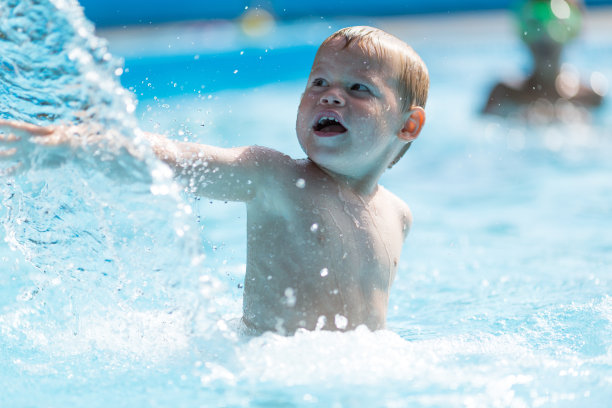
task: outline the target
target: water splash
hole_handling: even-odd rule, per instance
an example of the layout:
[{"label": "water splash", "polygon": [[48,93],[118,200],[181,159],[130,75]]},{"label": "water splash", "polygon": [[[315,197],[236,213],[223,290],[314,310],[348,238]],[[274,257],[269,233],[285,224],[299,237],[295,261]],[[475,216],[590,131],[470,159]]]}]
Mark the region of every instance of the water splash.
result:
[{"label": "water splash", "polygon": [[[43,360],[72,353],[88,352],[90,357],[110,351],[131,355],[135,359],[154,350],[169,355],[186,346],[186,339],[194,329],[194,316],[198,315],[198,327],[206,327],[201,311],[206,299],[198,296],[198,283],[215,288],[214,279],[197,279],[204,255],[189,204],[182,198],[182,189],[174,183],[170,170],[155,158],[139,134],[137,122],[133,115],[136,103],[132,95],[118,84],[122,63],[109,53],[106,42],[94,35],[93,26],[83,15],[81,8],[75,0],[1,0],[0,8],[0,118],[45,125],[64,123],[81,125],[82,144],[78,149],[32,146],[28,156],[29,170],[1,183],[2,203],[0,215],[5,236],[0,251],[6,261],[0,271],[5,295],[16,300],[4,308],[0,320],[4,346],[19,351],[30,350],[30,359],[37,355]],[[97,143],[85,143],[86,139],[99,134],[106,135]],[[215,294],[207,287],[208,296]]]},{"label": "water splash", "polygon": [[0,81],[3,90],[0,94],[0,101],[5,108],[2,113],[4,118],[12,118],[42,124],[60,121],[74,122],[85,121],[96,121],[107,126],[123,126],[136,123],[131,115],[135,107],[134,98],[117,84],[116,77],[121,71],[121,61],[115,59],[108,51],[106,42],[93,34],[93,25],[84,18],[81,8],[75,0],[50,0],[46,1],[26,0],[3,0],[0,6],[0,39],[2,50]]}]

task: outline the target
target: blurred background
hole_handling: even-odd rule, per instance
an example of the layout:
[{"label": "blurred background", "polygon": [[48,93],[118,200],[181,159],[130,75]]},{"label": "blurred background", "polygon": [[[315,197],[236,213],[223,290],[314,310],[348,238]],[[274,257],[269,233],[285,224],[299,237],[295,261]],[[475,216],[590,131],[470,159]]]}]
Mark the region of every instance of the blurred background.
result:
[{"label": "blurred background", "polygon": [[[123,59],[124,67],[120,77],[122,85],[134,93],[140,101],[157,101],[167,97],[206,92],[210,94],[224,89],[242,89],[306,78],[318,44],[333,31],[347,25],[372,25],[387,30],[412,45],[434,72],[437,59],[444,64],[459,42],[464,42],[472,57],[485,47],[491,47],[487,61],[489,78],[483,77],[473,90],[481,97],[474,109],[480,110],[486,99],[486,94],[495,81],[524,76],[533,62],[520,38],[516,17],[517,0],[468,0],[460,2],[441,0],[426,2],[387,0],[372,2],[347,0],[294,2],[286,0],[209,2],[205,1],[176,0],[170,3],[162,1],[81,0],[87,18],[95,24],[97,34],[109,40],[109,47],[112,54]],[[604,42],[612,12],[612,0],[587,0],[583,27],[579,40],[564,46],[564,56],[577,65],[586,58],[574,55],[586,44]],[[588,68],[587,79],[593,70],[598,71],[595,80],[604,81],[602,94],[607,92],[607,80],[602,78],[601,67],[596,65],[589,67],[576,67],[576,71]]]},{"label": "blurred background", "polygon": [[[227,0],[223,2],[176,0],[170,3],[162,0],[135,1],[107,0],[103,2],[96,0],[80,0],[86,15],[98,27],[119,26],[137,24],[152,24],[172,21],[204,19],[235,19],[241,17],[247,8],[257,8],[266,10],[279,20],[325,16],[329,17],[340,16],[391,16],[421,14],[448,13],[507,9],[516,1],[510,0],[466,0],[462,1],[438,0],[425,2],[413,0],[404,1],[392,0],[365,1],[343,0],[330,1],[322,0],[299,1],[283,0],[254,1],[236,0]],[[586,6],[612,5],[612,0],[586,0]]]}]

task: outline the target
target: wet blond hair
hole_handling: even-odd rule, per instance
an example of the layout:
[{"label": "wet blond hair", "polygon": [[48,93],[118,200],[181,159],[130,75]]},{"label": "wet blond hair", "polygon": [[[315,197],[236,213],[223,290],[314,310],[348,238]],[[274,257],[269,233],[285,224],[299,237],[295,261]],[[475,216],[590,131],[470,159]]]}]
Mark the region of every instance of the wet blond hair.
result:
[{"label": "wet blond hair", "polygon": [[[367,26],[355,26],[341,29],[329,36],[321,45],[317,54],[328,45],[333,47],[337,42],[342,41],[342,49],[352,46],[356,46],[367,55],[392,68],[396,76],[397,82],[397,89],[401,108],[404,113],[417,106],[424,108],[427,100],[429,85],[429,74],[425,64],[417,53],[408,44],[394,36],[382,30]],[[410,146],[412,141],[405,146],[394,160],[390,163],[389,168],[398,162]]]}]

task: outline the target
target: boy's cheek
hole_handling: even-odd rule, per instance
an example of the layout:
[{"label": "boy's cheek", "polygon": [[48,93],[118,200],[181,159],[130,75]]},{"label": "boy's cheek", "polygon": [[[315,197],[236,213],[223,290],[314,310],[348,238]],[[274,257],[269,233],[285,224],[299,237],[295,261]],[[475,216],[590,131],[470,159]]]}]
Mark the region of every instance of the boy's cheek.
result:
[{"label": "boy's cheek", "polygon": [[300,131],[304,131],[305,130],[309,127],[305,115],[304,115],[300,112],[298,112],[298,114],[296,122],[296,129],[298,133],[298,135],[300,135]]},{"label": "boy's cheek", "polygon": [[316,95],[313,93],[309,91],[307,91],[303,93],[301,98],[302,102],[306,102],[311,103],[315,101],[316,101]]}]

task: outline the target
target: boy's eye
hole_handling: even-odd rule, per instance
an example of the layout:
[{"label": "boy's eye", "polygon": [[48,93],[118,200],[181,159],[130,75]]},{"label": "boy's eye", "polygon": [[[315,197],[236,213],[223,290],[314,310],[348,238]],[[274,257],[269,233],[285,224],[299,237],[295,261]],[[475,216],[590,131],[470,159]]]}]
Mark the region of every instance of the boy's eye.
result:
[{"label": "boy's eye", "polygon": [[350,90],[355,91],[364,92],[368,92],[369,90],[369,88],[362,84],[356,83],[352,85],[351,84]]},{"label": "boy's eye", "polygon": [[317,78],[313,80],[312,83],[313,86],[326,86],[327,82],[325,79],[321,78]]}]

